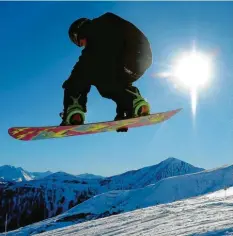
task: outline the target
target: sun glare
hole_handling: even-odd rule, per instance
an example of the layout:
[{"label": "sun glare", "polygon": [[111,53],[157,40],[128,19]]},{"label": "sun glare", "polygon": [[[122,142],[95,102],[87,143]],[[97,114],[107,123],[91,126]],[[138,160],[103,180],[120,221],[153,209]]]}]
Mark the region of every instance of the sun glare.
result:
[{"label": "sun glare", "polygon": [[191,52],[188,52],[184,53],[179,57],[177,59],[173,66],[172,76],[174,80],[175,83],[180,87],[182,87],[189,90],[190,94],[192,112],[195,117],[196,112],[198,93],[200,89],[206,87],[209,83],[210,79],[212,75],[212,68],[211,57],[208,57],[208,56],[196,51],[194,48]]},{"label": "sun glare", "polygon": [[204,87],[208,82],[210,78],[211,74],[211,63],[210,58],[202,54],[195,51],[190,52],[192,53],[184,53],[176,62],[174,66],[174,70],[173,75],[179,83],[180,84],[192,90],[192,89],[196,89],[199,87]]}]

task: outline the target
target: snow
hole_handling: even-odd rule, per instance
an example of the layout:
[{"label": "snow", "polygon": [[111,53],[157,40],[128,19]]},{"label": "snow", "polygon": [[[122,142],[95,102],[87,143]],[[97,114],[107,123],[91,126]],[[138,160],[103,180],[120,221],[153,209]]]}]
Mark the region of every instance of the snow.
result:
[{"label": "snow", "polygon": [[[52,230],[38,235],[42,236],[51,235],[55,236],[66,235],[92,236],[103,235],[115,235],[119,236],[128,235],[140,235],[181,236],[193,235],[206,236],[233,236],[233,189],[232,187],[226,190],[221,190],[216,192],[198,197],[188,199],[167,204],[161,204],[157,206],[149,207],[121,214],[90,221],[84,223],[76,224],[69,223],[73,225],[63,227],[69,224],[64,222],[65,223],[60,223],[59,228]],[[34,231],[33,235],[37,235],[36,232],[42,232],[48,230],[44,222],[42,222],[14,231],[8,232],[8,236],[14,235],[19,236],[24,236],[28,235]],[[40,229],[37,225],[41,225]]]},{"label": "snow", "polygon": [[233,235],[233,220],[232,222],[233,213],[232,204],[233,200],[233,196],[221,199],[217,198],[208,199],[208,195],[203,197],[177,202],[176,203],[147,208],[128,213],[92,221],[68,227],[42,234],[40,235],[52,235],[56,236],[61,235],[78,235],[104,235],[180,235],[178,236],[187,235]]}]

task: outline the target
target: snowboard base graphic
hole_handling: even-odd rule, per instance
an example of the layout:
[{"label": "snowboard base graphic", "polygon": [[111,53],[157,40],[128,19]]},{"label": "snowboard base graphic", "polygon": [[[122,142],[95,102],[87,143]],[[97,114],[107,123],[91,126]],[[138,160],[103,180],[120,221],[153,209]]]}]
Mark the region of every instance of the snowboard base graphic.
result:
[{"label": "snowboard base graphic", "polygon": [[146,116],[115,121],[107,121],[95,123],[89,123],[81,125],[65,126],[54,126],[32,127],[13,127],[8,130],[9,135],[18,140],[30,141],[31,140],[38,140],[56,138],[62,138],[66,137],[83,135],[90,134],[100,133],[101,132],[116,131],[117,129],[125,127],[132,128],[151,125],[153,124],[157,124],[169,119],[180,111],[182,109],[175,109],[177,110],[172,110],[164,112],[156,113]]}]

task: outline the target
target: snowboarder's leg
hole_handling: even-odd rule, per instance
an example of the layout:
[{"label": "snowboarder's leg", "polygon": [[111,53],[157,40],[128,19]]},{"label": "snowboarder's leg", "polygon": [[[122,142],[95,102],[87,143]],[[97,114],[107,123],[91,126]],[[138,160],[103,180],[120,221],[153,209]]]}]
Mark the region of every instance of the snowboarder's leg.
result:
[{"label": "snowboarder's leg", "polygon": [[116,102],[117,106],[116,110],[117,116],[116,114],[115,120],[117,120],[127,118],[131,118],[145,115],[149,115],[150,111],[150,107],[148,102],[142,97],[138,88],[130,84],[126,85],[128,86],[119,89],[116,96],[112,99]]},{"label": "snowboarder's leg", "polygon": [[[100,85],[102,86],[96,86],[101,96],[112,100],[116,103],[117,106],[116,111],[117,114],[114,120],[118,120],[132,118],[145,115],[149,115],[150,113],[150,107],[149,105],[141,95],[139,91],[136,87],[131,84],[127,83],[129,84],[120,84],[112,86]],[[126,128],[122,129],[117,130],[120,132],[125,132],[129,129]]]},{"label": "snowboarder's leg", "polygon": [[[118,95],[115,99],[115,101],[117,105],[116,111],[117,115],[116,115],[114,120],[119,120],[133,118],[141,116],[149,115],[150,113],[150,108],[149,103],[145,101],[145,100],[141,95],[137,87],[130,85],[129,85],[123,89],[118,91]],[[127,132],[129,128],[125,127],[117,130],[117,132]]]},{"label": "snowboarder's leg", "polygon": [[89,92],[91,87],[90,85],[80,86],[76,88],[73,83],[73,86],[63,86],[64,90],[64,98],[63,102],[64,108],[63,113],[60,114],[62,118],[61,126],[68,125],[79,125],[84,123],[85,119],[85,114],[87,111],[86,107],[87,99],[87,95]]},{"label": "snowboarder's leg", "polygon": [[[116,95],[115,100],[117,105],[116,114],[115,120],[117,120],[135,117],[142,116],[150,114],[150,106],[148,102],[142,97],[138,88],[133,86],[133,82],[137,81],[145,72],[152,64],[152,54],[150,49],[148,49],[147,52],[138,52],[132,58],[132,55],[127,55],[130,57],[126,58],[125,65],[123,69],[119,76],[119,83],[122,85],[118,89],[117,97]],[[128,131],[126,129],[120,130],[118,131]]]},{"label": "snowboarder's leg", "polygon": [[131,106],[132,107],[131,111],[128,111],[128,116],[136,117],[137,116],[145,115],[149,114],[150,110],[149,104],[145,100],[141,95],[138,88],[134,86],[133,85],[134,82],[141,78],[147,69],[151,66],[152,62],[152,53],[150,47],[144,47],[146,48],[142,48],[133,55],[127,54],[125,58],[125,62],[122,74],[119,79],[120,82],[124,88],[125,89],[126,93],[123,92],[122,94],[125,99],[124,100],[127,104],[127,102],[132,103]]}]

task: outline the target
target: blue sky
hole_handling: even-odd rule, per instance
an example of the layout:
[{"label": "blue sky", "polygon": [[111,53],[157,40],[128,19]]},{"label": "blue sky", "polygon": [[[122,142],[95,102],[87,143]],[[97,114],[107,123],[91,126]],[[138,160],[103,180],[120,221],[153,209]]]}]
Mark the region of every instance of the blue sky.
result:
[{"label": "blue sky", "polygon": [[[8,164],[21,167],[31,171],[63,171],[75,174],[87,172],[107,176],[155,164],[171,156],[175,157],[204,168],[210,168],[233,163],[233,71],[232,65],[233,57],[233,2],[0,2],[0,103],[1,107],[0,138],[1,145],[0,158],[0,165]],[[113,132],[69,138],[30,142],[23,142],[12,139],[7,132],[8,128],[14,126],[32,126],[55,125],[60,123],[59,113],[62,109],[63,91],[61,87],[64,80],[68,78],[72,68],[80,54],[80,49],[70,42],[67,33],[69,25],[76,19],[80,17],[94,18],[108,11],[115,13],[137,25],[147,36],[150,40],[154,59],[154,63],[142,78],[135,83],[151,104],[152,112],[158,112],[182,107],[183,111],[165,123],[155,126],[144,127],[131,130],[127,133],[120,133]],[[181,50],[189,50],[194,40],[197,45],[197,49],[205,52],[218,51],[214,66],[214,74],[210,86],[199,95],[196,118],[192,116],[189,96],[187,92],[178,90],[167,80],[150,76],[162,70],[164,66],[168,65],[174,56]],[[88,99],[88,108],[87,121],[94,122],[113,119],[115,115],[115,104],[110,100],[102,98],[93,86]]]}]

